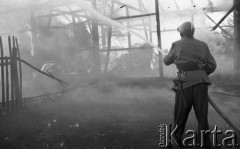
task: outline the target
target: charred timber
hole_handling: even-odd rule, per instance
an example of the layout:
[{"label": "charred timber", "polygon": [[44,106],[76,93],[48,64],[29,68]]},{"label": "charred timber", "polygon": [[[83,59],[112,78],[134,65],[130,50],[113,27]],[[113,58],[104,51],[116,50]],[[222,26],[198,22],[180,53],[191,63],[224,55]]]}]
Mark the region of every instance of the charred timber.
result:
[{"label": "charred timber", "polygon": [[135,15],[123,17],[113,18],[111,19],[115,20],[121,20],[130,19],[139,18],[151,16],[156,15],[156,13],[147,13],[149,14]]},{"label": "charred timber", "polygon": [[[231,38],[233,38],[233,36],[226,30],[222,27],[220,26],[218,26],[222,31],[224,33],[230,37]],[[217,24],[206,12],[205,15],[209,20],[215,24]]]},{"label": "charred timber", "polygon": [[228,15],[234,11],[236,7],[236,5],[235,5],[221,18],[220,21],[211,29],[214,30],[219,27],[219,26],[228,16]]}]

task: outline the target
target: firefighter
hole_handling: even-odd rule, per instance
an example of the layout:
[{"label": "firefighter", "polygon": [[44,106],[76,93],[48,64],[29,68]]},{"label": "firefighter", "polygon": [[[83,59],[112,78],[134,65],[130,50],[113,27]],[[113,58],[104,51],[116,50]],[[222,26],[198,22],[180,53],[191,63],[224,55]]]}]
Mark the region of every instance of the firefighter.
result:
[{"label": "firefighter", "polygon": [[[174,82],[174,89],[176,94],[175,98],[174,117],[174,122],[179,128],[175,135],[177,142],[177,146],[183,146],[182,141],[182,137],[187,119],[192,106],[194,109],[198,124],[198,139],[201,131],[209,130],[208,117],[208,87],[211,83],[208,76],[215,71],[216,67],[216,62],[209,49],[207,44],[193,37],[195,29],[193,24],[190,22],[183,22],[177,29],[180,34],[181,39],[173,43],[171,48],[168,54],[164,57],[164,61],[165,65],[170,65],[174,63],[178,69],[177,78]],[[209,136],[204,137],[205,142],[205,146],[208,148],[211,144]]]}]

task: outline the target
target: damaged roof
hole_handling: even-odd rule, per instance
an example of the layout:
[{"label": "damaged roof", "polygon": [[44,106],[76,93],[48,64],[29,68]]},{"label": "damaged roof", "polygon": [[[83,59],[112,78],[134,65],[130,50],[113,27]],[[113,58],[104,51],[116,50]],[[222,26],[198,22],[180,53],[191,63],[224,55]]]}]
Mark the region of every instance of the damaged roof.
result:
[{"label": "damaged roof", "polygon": [[[57,7],[65,6],[75,4],[81,4],[81,0],[10,0],[12,1],[6,0],[0,0],[0,14],[11,13],[17,12],[20,11],[32,10],[41,9],[49,9]],[[232,0],[159,0],[160,6],[160,11],[163,12],[182,11],[182,10],[211,8],[218,9],[220,9],[215,11],[223,10],[227,10],[232,6],[233,2]],[[103,1],[112,2],[114,1],[120,4],[138,8],[139,0],[130,0],[132,1],[126,0],[96,0],[99,1]],[[149,2],[149,0],[142,0],[141,2],[143,5],[144,9],[149,11],[153,11],[155,7],[154,4],[154,0],[150,0],[153,2]]]}]

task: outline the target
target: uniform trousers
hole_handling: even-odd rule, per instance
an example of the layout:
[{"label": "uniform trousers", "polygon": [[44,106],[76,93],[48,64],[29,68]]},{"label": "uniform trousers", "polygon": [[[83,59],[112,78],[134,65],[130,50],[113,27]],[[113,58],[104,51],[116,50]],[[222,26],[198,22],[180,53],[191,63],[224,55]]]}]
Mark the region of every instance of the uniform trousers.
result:
[{"label": "uniform trousers", "polygon": [[[198,124],[197,140],[198,144],[200,143],[200,139],[201,139],[200,135],[201,131],[209,130],[208,117],[208,85],[210,84],[204,83],[200,83],[186,88],[182,90],[178,90],[177,89],[175,98],[174,117],[174,122],[176,126],[176,123],[179,127],[178,131],[175,133],[176,139],[177,140],[179,145],[182,145],[182,138],[187,120],[190,112],[193,106]],[[209,135],[203,135],[204,140],[205,144],[203,144],[207,147],[212,145],[211,144]]]}]

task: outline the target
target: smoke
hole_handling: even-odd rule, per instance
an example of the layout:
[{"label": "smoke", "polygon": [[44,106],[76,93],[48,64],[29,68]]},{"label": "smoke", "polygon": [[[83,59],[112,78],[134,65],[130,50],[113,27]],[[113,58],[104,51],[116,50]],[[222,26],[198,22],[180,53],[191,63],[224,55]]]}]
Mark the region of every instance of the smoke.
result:
[{"label": "smoke", "polygon": [[233,5],[233,0],[212,0],[214,8],[215,7],[216,7],[221,10],[222,8],[222,10],[226,10],[230,9]]},{"label": "smoke", "polygon": [[[79,88],[62,97],[60,97],[58,103],[51,102],[40,108],[35,106],[33,110],[37,109],[41,113],[52,113],[48,116],[58,121],[62,118],[66,119],[70,119],[75,123],[88,125],[93,123],[95,124],[102,125],[103,121],[108,126],[117,125],[118,131],[122,131],[120,125],[134,129],[135,127],[131,122],[138,124],[146,122],[153,128],[158,126],[159,123],[173,123],[174,99],[174,92],[170,90],[171,84],[165,82],[159,82],[159,86],[148,85],[145,83],[142,85],[136,85],[137,80],[135,83],[125,79],[110,79],[102,78],[97,80],[84,88]],[[217,96],[212,92],[218,89],[211,87],[210,94],[213,98],[227,115],[232,115],[231,120],[237,121],[238,116],[236,111],[240,103],[235,98],[227,98],[230,100],[223,100],[227,97]],[[227,128],[227,124],[223,122],[221,118],[210,105],[209,108],[209,123],[211,127],[217,125],[223,128]],[[197,123],[193,110],[192,110],[190,114],[186,128],[189,129],[196,129]],[[64,97],[64,101],[60,99]]]},{"label": "smoke", "polygon": [[[110,131],[112,127],[118,130],[113,130],[114,135],[122,134],[127,131],[136,137],[135,131],[145,131],[146,135],[153,134],[158,134],[157,126],[161,123],[173,123],[174,97],[174,92],[170,90],[172,85],[170,81],[166,82],[159,80],[148,81],[144,82],[144,79],[135,80],[120,78],[119,77],[113,78],[106,76],[106,78],[99,76],[91,76],[90,74],[80,75],[68,74],[66,77],[59,75],[62,79],[70,82],[72,86],[84,86],[71,91],[67,95],[62,95],[55,99],[58,102],[52,102],[48,99],[47,103],[40,106],[29,105],[30,109],[39,113],[44,113],[50,122],[42,121],[40,124],[50,128],[57,123],[61,126],[57,132],[57,136],[61,133],[65,135],[69,133],[67,127],[75,128],[80,126],[82,129],[86,128],[86,134],[82,134],[81,131],[75,133],[87,136],[87,140],[94,138],[99,131],[103,130]],[[221,34],[217,34],[206,29],[200,29],[196,31],[196,38],[204,41],[208,43],[210,49],[217,60],[218,66],[217,73],[223,74],[229,72],[232,65],[230,56],[223,55],[227,51],[223,44],[227,41]],[[68,31],[63,33],[59,31],[50,31],[43,28],[45,41],[45,50],[50,49],[56,52],[53,56],[60,57],[71,62],[66,67],[79,68],[85,61],[76,62],[74,58],[68,55],[63,54],[63,52],[77,47],[66,46],[64,41],[66,39],[60,36],[64,35],[72,35]],[[63,89],[63,87],[52,80],[40,75],[32,80],[24,81],[24,97],[55,92]],[[96,19],[109,25],[113,25],[119,28],[130,31],[138,37],[139,34],[130,30],[118,23],[100,14],[94,10],[85,2],[81,0],[81,8],[92,15]],[[233,102],[230,100],[226,101],[224,97],[214,97],[214,100],[218,100],[219,104],[226,114],[230,115],[233,113],[237,113],[235,109],[240,105],[238,101]],[[170,19],[169,16],[162,19],[165,27],[170,23],[173,28],[187,19],[191,18],[188,16],[181,16],[177,14],[172,14]],[[218,115],[214,111],[210,106],[209,115],[209,121],[210,125],[216,125],[225,127],[226,125]],[[187,128],[193,128],[197,123],[193,111],[189,118]],[[171,37],[164,39],[169,43],[173,42],[180,37],[176,31]],[[201,16],[195,23],[199,27],[206,25]],[[78,57],[79,59],[83,59],[87,57],[90,62],[92,60],[88,56]],[[166,71],[174,71],[172,67],[165,68]],[[167,43],[163,40],[163,45],[167,47]],[[237,120],[238,114],[233,117]],[[58,38],[50,38],[54,36],[58,36]],[[67,120],[71,119],[71,125]],[[150,45],[155,46],[148,41],[147,41]],[[175,20],[176,15],[179,19]],[[153,130],[153,133],[147,130]],[[88,69],[90,66],[86,64]],[[63,133],[62,129],[66,130]],[[50,131],[54,134],[55,131]],[[141,39],[146,40],[140,36]]]},{"label": "smoke", "polygon": [[[225,56],[226,49],[223,44],[227,41],[219,34],[211,32],[207,29],[203,30],[198,29],[196,32],[196,37],[208,43],[210,48],[214,55],[217,60],[219,66],[217,70],[218,73],[227,73],[232,72],[232,62],[228,60],[233,58],[230,56]],[[46,42],[45,43],[46,50],[50,49],[57,52],[50,56],[56,57],[60,57],[64,59],[64,61],[71,61],[72,57],[68,55],[65,55],[64,51],[68,50],[70,54],[72,53],[71,49],[75,49],[78,47],[71,46],[73,47],[66,46],[63,41],[67,39],[61,37],[62,35],[59,30],[54,31],[50,31],[43,28],[44,33],[50,37],[54,34],[59,38],[50,38],[44,37]],[[91,6],[86,2],[82,0],[80,5],[82,9],[92,16],[93,16],[93,19],[103,22],[108,25],[112,25],[118,28],[130,31],[132,33],[156,48],[155,46],[140,35],[134,31],[131,30],[121,24],[106,17],[102,15],[98,12],[91,8]],[[162,24],[161,22],[162,29],[170,29],[175,28],[181,23],[186,20],[190,20],[191,19],[189,15],[172,14],[165,17],[161,17]],[[179,38],[178,32],[173,34],[175,35],[167,36],[171,33],[163,33],[163,40],[162,38],[164,48],[170,48],[171,44],[174,40]],[[206,17],[202,14],[204,13],[199,11],[195,16],[195,20],[196,27],[203,27],[207,26],[207,22],[202,19]],[[24,26],[24,22],[29,22],[29,15],[24,15],[28,13],[20,14],[26,17],[26,18],[16,24],[15,22],[8,24],[15,24],[15,26],[14,27],[10,27],[7,25],[9,28],[8,30],[17,31],[21,30],[21,27]],[[214,6],[219,7],[222,5],[227,6],[231,5],[232,3],[230,0],[226,1],[217,0],[213,2]],[[68,67],[75,68],[79,67],[79,63],[83,64],[83,61],[75,62],[75,60],[69,63]],[[165,74],[175,76],[175,68],[165,68],[166,72]],[[14,6],[21,8],[26,5],[30,5],[30,1],[25,0],[20,6],[19,2]],[[92,63],[85,63],[87,67],[91,67]],[[4,1],[3,5],[11,5],[6,1]],[[83,59],[80,55],[79,60]],[[45,23],[46,20],[41,20]],[[169,71],[174,72],[169,74]],[[90,58],[87,59],[91,62]],[[15,16],[11,18],[16,18]],[[152,24],[155,25],[157,24]],[[67,34],[69,33],[64,33]],[[6,45],[8,44],[3,44]],[[40,49],[43,50],[45,49]]]},{"label": "smoke", "polygon": [[100,20],[109,25],[112,25],[128,31],[135,35],[146,42],[147,43],[156,49],[160,52],[162,53],[162,50],[151,42],[151,41],[148,40],[136,32],[131,29],[126,27],[127,26],[124,26],[120,23],[116,21],[114,21],[105,16],[98,13],[98,12],[91,8],[89,4],[82,0],[81,4],[81,8],[86,11],[90,13],[91,15],[95,17],[95,19]]},{"label": "smoke", "polygon": [[72,99],[75,99],[76,101],[80,101],[84,100],[102,103],[116,103],[114,104],[124,103],[126,104],[132,101],[143,102],[148,103],[146,102],[151,102],[151,98],[152,99],[166,100],[162,102],[164,102],[170,104],[174,103],[173,102],[173,95],[171,90],[170,89],[170,85],[166,85],[166,88],[160,88],[152,86],[148,86],[147,84],[138,85],[134,85],[134,83],[130,83],[124,82],[127,80],[125,79],[116,79],[119,81],[112,81],[108,79],[99,79],[97,83],[81,89],[78,89],[72,92],[73,94]]},{"label": "smoke", "polygon": [[232,42],[227,39],[221,34],[217,32],[213,32],[208,30],[209,29],[197,29],[196,32],[195,37],[207,43],[209,48],[215,59],[217,63],[217,68],[214,74],[223,75],[232,75],[234,70],[233,65],[233,47],[229,45],[229,42]]}]

